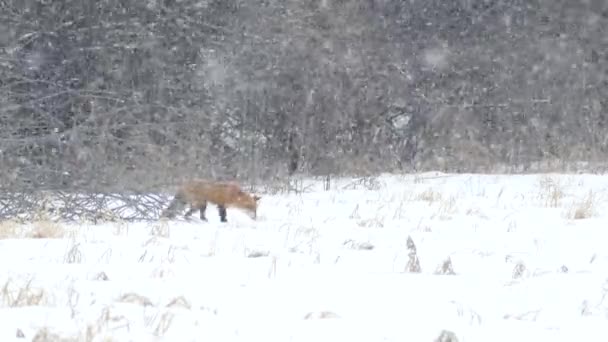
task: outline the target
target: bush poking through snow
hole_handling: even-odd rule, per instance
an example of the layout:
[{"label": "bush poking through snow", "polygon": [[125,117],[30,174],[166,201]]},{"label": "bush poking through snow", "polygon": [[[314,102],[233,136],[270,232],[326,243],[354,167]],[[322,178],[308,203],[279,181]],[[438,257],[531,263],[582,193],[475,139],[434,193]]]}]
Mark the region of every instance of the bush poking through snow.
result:
[{"label": "bush poking through snow", "polygon": [[512,278],[514,279],[518,279],[522,278],[525,274],[527,270],[527,269],[524,263],[522,262],[518,262],[515,266],[512,274]]},{"label": "bush poking through snow", "polygon": [[103,272],[98,273],[93,279],[99,281],[108,281],[109,279],[109,278],[106,273],[102,271]]},{"label": "bush poking through snow", "polygon": [[435,342],[458,342],[458,339],[455,334],[451,331],[446,330],[442,330],[439,335],[434,341]]},{"label": "bush poking through snow", "polygon": [[441,263],[438,267],[435,272],[436,275],[455,275],[453,268],[452,262],[450,257],[449,257]]},{"label": "bush poking through snow", "polygon": [[417,250],[415,245],[411,237],[412,236],[408,236],[406,243],[406,246],[408,251],[408,255],[415,254],[417,253]]},{"label": "bush poking through snow", "polygon": [[411,237],[409,235],[406,243],[408,252],[408,257],[409,257],[404,271],[410,273],[419,273],[421,272],[421,268],[417,254],[416,246],[415,245]]}]

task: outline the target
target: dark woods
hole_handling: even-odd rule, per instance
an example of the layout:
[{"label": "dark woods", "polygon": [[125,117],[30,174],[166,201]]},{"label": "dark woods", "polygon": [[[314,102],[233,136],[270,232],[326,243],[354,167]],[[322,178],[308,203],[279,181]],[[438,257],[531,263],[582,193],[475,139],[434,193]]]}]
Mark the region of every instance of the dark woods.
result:
[{"label": "dark woods", "polygon": [[605,1],[517,0],[402,1],[386,0],[241,1],[235,0],[64,1],[0,0],[0,181],[4,189],[74,189],[104,191],[153,189],[190,175],[249,180],[284,179],[291,174],[322,175],[330,174],[367,175],[380,172],[433,170],[454,171],[535,171],[545,163],[603,162],[607,158],[606,143],[608,104],[608,5]]}]

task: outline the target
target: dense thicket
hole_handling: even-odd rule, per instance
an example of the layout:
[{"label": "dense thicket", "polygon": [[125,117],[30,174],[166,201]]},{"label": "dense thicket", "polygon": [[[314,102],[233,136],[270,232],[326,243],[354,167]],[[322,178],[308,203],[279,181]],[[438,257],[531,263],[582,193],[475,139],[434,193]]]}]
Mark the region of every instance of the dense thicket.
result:
[{"label": "dense thicket", "polygon": [[186,175],[253,180],[285,177],[290,174],[356,174],[433,169],[449,171],[494,171],[506,165],[513,171],[533,170],[535,163],[555,160],[565,163],[584,161],[599,162],[606,159],[608,100],[608,1],[528,0],[157,0],[138,1],[108,0],[0,0],[0,181],[4,187],[60,189],[145,189],[167,184]]}]

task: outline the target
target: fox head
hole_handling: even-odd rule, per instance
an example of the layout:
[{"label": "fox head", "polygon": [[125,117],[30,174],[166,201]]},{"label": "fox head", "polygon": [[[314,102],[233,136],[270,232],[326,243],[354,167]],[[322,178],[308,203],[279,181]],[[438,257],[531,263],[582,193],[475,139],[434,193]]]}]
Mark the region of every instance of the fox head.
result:
[{"label": "fox head", "polygon": [[258,202],[261,198],[261,196],[253,195],[248,194],[244,192],[242,192],[237,196],[236,205],[243,209],[248,213],[251,218],[255,220],[257,217],[257,212]]}]

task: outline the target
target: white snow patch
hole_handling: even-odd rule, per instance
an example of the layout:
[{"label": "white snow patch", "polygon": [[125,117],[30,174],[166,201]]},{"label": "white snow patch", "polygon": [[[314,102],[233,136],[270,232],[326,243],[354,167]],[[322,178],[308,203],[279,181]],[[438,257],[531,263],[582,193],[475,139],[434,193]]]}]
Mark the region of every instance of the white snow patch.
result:
[{"label": "white snow patch", "polygon": [[[606,340],[608,336],[608,250],[605,245],[608,240],[608,175],[454,175],[435,172],[411,175],[385,175],[370,179],[333,179],[330,191],[323,191],[323,183],[307,180],[302,188],[312,190],[298,194],[263,194],[256,222],[229,208],[227,224],[222,224],[211,206],[208,211],[209,222],[176,220],[145,223],[115,223],[99,225],[62,224],[67,233],[44,238],[25,238],[17,231],[28,228],[9,222],[0,223],[0,278],[0,340],[32,340],[36,334],[50,340],[151,341],[434,341],[444,330],[452,333],[461,341],[541,341]],[[404,272],[413,255],[406,245],[408,237],[413,241],[421,272]],[[592,190],[593,208],[576,219],[570,213],[579,208]],[[455,275],[436,274],[438,267],[449,257]]]}]

